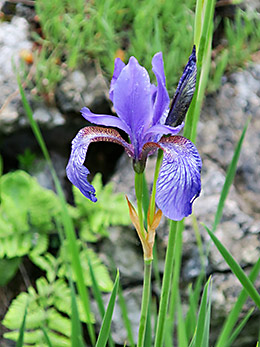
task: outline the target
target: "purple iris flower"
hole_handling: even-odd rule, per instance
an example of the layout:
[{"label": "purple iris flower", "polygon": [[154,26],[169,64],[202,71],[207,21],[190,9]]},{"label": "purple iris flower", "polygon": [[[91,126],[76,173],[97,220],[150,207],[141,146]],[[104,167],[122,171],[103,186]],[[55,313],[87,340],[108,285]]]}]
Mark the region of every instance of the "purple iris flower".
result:
[{"label": "purple iris flower", "polygon": [[[96,202],[95,189],[87,180],[89,170],[83,165],[90,143],[101,141],[113,142],[123,146],[128,155],[133,158],[134,168],[137,173],[143,172],[147,158],[158,149],[162,149],[164,153],[163,159],[156,186],[156,203],[166,217],[178,221],[192,213],[192,202],[199,196],[201,188],[200,176],[201,166],[201,160],[197,150],[193,143],[184,137],[177,135],[184,125],[184,119],[194,93],[196,82],[196,53],[194,48],[180,80],[174,98],[169,108],[169,97],[166,87],[162,52],[155,54],[152,60],[153,71],[157,80],[157,86],[151,84],[148,73],[144,67],[140,66],[135,58],[131,57],[126,66],[118,57],[115,61],[115,67],[109,94],[115,110],[118,116],[95,114],[85,107],[81,111],[84,118],[90,122],[98,125],[110,127],[89,126],[80,130],[72,142],[72,152],[66,169],[69,180],[91,201]],[[129,135],[130,143],[126,142],[113,127],[121,129]]]}]

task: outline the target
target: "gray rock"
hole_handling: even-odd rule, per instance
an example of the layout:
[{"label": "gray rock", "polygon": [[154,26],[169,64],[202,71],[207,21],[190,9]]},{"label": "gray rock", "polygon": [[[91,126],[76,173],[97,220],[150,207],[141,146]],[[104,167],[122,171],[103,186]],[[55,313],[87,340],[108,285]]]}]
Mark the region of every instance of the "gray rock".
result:
[{"label": "gray rock", "polygon": [[[27,21],[23,18],[13,17],[11,22],[0,22],[0,88],[1,92],[0,97],[0,107],[2,107],[6,101],[8,97],[18,89],[16,76],[13,70],[12,61],[17,68],[19,65],[19,55],[22,49],[31,50],[32,44],[28,39],[29,33],[29,27]],[[18,108],[20,97],[18,93],[8,105],[4,108],[0,114],[0,131],[8,133],[12,131],[13,127],[13,124],[16,124],[19,117]]]},{"label": "gray rock", "polygon": [[136,232],[134,228],[123,228],[117,227],[109,228],[109,239],[105,239],[101,246],[100,252],[102,260],[111,268],[111,261],[120,270],[121,283],[125,285],[142,283],[143,277],[143,261],[141,245],[137,236]]},{"label": "gray rock", "polygon": [[75,112],[79,112],[82,107],[86,106],[92,109],[95,109],[101,105],[107,105],[106,97],[105,96],[107,93],[107,88],[103,79],[101,75],[97,75],[95,68],[90,64],[81,71],[77,70],[72,72],[67,76],[63,79],[57,88],[56,92],[56,96],[57,102],[60,108],[64,113]]}]

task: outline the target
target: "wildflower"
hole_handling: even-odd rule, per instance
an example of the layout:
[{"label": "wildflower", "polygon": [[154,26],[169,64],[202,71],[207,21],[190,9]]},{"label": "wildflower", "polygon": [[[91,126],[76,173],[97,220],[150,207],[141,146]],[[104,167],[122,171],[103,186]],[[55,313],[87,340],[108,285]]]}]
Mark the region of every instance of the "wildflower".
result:
[{"label": "wildflower", "polygon": [[[115,61],[115,68],[111,83],[109,95],[118,116],[94,114],[85,106],[81,111],[83,117],[90,122],[98,125],[110,127],[89,126],[81,129],[72,142],[72,152],[67,167],[67,175],[70,181],[91,201],[96,202],[95,189],[87,180],[88,170],[84,165],[86,154],[90,143],[101,141],[113,142],[122,145],[127,153],[133,160],[134,170],[138,173],[144,172],[147,157],[159,149],[163,149],[164,155],[156,186],[156,204],[166,217],[175,220],[180,220],[191,213],[193,201],[199,196],[201,187],[200,178],[201,160],[197,150],[193,143],[184,137],[177,135],[184,125],[184,119],[194,93],[196,81],[196,54],[194,48],[180,80],[172,103],[169,110],[169,97],[166,87],[163,61],[161,52],[155,54],[152,60],[153,71],[157,80],[157,86],[151,84],[148,73],[144,67],[140,66],[135,58],[131,57],[126,66],[118,57]],[[128,134],[131,143],[125,141],[114,127],[122,130]]]}]

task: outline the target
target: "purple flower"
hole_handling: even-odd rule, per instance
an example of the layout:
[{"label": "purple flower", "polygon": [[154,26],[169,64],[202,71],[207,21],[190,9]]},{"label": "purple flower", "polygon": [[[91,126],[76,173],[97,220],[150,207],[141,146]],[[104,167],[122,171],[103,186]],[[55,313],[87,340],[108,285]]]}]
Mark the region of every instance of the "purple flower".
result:
[{"label": "purple flower", "polygon": [[[141,66],[135,58],[131,57],[126,65],[119,59],[115,59],[115,67],[110,89],[110,98],[118,116],[94,114],[86,107],[81,110],[83,117],[90,122],[103,126],[107,126],[110,128],[91,126],[81,129],[72,142],[72,152],[67,167],[67,175],[70,181],[91,201],[96,202],[95,189],[87,180],[89,170],[83,165],[90,142],[104,141],[113,142],[122,145],[129,156],[133,158],[134,168],[136,172],[140,173],[144,171],[146,161],[148,156],[152,154],[158,149],[163,149],[164,157],[157,182],[156,193],[156,203],[166,217],[175,220],[180,220],[191,213],[193,201],[199,196],[201,188],[200,176],[201,166],[201,159],[195,146],[187,139],[181,136],[176,136],[184,125],[183,120],[193,97],[196,81],[196,53],[194,48],[180,80],[172,103],[169,110],[169,97],[166,88],[162,53],[155,54],[152,60],[153,71],[157,80],[157,86],[151,84],[149,76],[145,68]],[[128,134],[131,143],[126,142],[115,129],[110,127],[119,128]],[[167,137],[163,135],[171,135]]]}]

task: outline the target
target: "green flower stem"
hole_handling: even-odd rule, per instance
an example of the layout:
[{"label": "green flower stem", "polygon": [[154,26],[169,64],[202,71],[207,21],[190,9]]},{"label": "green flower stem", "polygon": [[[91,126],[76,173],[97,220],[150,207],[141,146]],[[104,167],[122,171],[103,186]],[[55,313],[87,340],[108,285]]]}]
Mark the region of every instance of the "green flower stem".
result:
[{"label": "green flower stem", "polygon": [[159,174],[160,169],[163,158],[163,150],[159,149],[158,152],[156,164],[154,176],[153,186],[152,191],[150,203],[150,216],[149,220],[150,224],[152,224],[154,216],[155,208],[155,203],[156,185]]},{"label": "green flower stem", "polygon": [[143,210],[142,206],[143,196],[143,173],[136,173],[135,176],[135,189],[137,201],[138,217],[139,217],[140,231],[141,235],[145,241],[146,237],[146,232],[144,228]]},{"label": "green flower stem", "polygon": [[146,327],[147,320],[148,310],[150,299],[150,288],[151,280],[152,264],[152,260],[145,260],[144,263],[144,279],[143,288],[142,299],[141,312],[139,328],[138,340],[137,347],[143,347],[144,343]]},{"label": "green flower stem", "polygon": [[155,347],[159,347],[163,346],[163,341],[164,329],[166,317],[168,306],[169,297],[171,286],[171,277],[174,260],[174,247],[176,235],[177,227],[177,222],[171,221],[170,226],[169,238],[168,243],[166,254],[165,266],[163,279],[161,296],[159,309],[159,313],[156,333],[155,340]]}]

